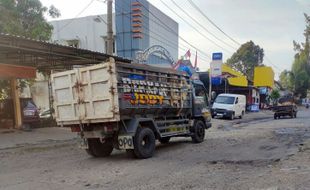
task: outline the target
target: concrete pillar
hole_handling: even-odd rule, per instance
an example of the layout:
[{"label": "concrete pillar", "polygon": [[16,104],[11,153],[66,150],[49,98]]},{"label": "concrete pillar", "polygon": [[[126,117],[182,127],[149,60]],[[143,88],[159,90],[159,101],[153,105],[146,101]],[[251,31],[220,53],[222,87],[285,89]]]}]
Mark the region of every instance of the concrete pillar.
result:
[{"label": "concrete pillar", "polygon": [[18,79],[14,78],[10,80],[11,86],[11,93],[13,102],[14,110],[14,115],[15,123],[14,121],[15,126],[14,127],[18,129],[20,129],[22,126],[22,112],[20,103],[19,92],[17,86],[18,88],[17,80]]}]

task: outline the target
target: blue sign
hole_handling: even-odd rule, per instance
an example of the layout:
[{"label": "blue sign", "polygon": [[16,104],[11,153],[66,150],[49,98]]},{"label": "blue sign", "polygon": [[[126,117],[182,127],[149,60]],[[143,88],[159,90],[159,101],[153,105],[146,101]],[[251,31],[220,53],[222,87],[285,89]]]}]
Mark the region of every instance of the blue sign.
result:
[{"label": "blue sign", "polygon": [[212,77],[211,80],[212,85],[218,86],[221,85],[221,80],[222,82],[221,77]]},{"label": "blue sign", "polygon": [[267,94],[267,88],[266,87],[262,87],[260,88],[259,89],[259,93],[265,95]]},{"label": "blue sign", "polygon": [[212,56],[212,60],[222,60],[223,54],[220,52],[216,52],[218,53],[213,53]]},{"label": "blue sign", "polygon": [[253,112],[259,112],[259,105],[257,104],[252,104],[250,108],[250,111]]}]

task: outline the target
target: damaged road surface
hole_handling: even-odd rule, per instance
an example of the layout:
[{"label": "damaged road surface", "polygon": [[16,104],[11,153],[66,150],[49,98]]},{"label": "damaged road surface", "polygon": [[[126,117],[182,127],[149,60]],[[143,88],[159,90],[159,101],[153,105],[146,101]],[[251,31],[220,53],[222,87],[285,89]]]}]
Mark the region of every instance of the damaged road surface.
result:
[{"label": "damaged road surface", "polygon": [[296,119],[288,119],[273,120],[273,115],[267,113],[258,120],[257,113],[247,114],[243,120],[236,119],[233,121],[214,119],[212,128],[206,131],[205,141],[200,144],[194,144],[188,139],[172,139],[170,143],[163,145],[157,143],[155,156],[149,159],[139,160],[128,158],[124,151],[113,151],[111,156],[106,158],[92,158],[82,150],[77,148],[78,144],[76,139],[61,141],[52,141],[42,144],[28,144],[7,149],[1,147],[0,154],[0,190],[29,189],[70,189],[74,190],[85,189],[254,189],[310,189],[310,110],[300,110]]}]

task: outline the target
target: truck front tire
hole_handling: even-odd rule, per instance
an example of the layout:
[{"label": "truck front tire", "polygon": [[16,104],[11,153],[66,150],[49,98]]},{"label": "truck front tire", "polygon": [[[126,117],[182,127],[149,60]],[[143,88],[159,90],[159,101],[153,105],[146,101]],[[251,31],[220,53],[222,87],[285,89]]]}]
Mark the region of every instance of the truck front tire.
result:
[{"label": "truck front tire", "polygon": [[139,127],[137,130],[133,141],[134,145],[134,152],[137,158],[144,159],[152,157],[154,153],[155,149],[155,136],[153,131],[149,128]]},{"label": "truck front tire", "polygon": [[99,138],[94,138],[90,139],[87,139],[88,143],[88,149],[86,149],[86,152],[90,155],[94,157],[105,157],[109,156],[112,152],[113,150],[113,146],[112,141],[108,141],[108,140],[102,143]]},{"label": "truck front tire", "polygon": [[200,120],[196,120],[192,129],[192,141],[195,143],[200,143],[204,141],[205,133],[205,126],[204,122]]}]

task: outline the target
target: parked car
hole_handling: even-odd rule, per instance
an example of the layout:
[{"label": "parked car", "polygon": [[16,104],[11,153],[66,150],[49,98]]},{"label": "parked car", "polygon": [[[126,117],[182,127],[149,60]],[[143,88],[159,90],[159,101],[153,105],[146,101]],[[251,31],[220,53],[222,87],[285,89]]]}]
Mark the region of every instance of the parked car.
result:
[{"label": "parked car", "polygon": [[[32,98],[20,98],[20,100],[22,115],[23,123],[27,124],[38,123],[40,122],[39,111],[39,110],[33,101]],[[13,103],[12,99],[6,99],[0,101],[0,118],[13,120],[14,118],[14,114]]]},{"label": "parked car", "polygon": [[39,111],[39,110],[31,98],[21,98],[21,105],[22,111],[23,123],[28,123],[26,124],[34,123],[38,123],[40,122]]},{"label": "parked car", "polygon": [[232,120],[236,117],[242,118],[245,113],[246,105],[246,98],[244,95],[236,94],[221,94],[217,96],[211,110],[212,118],[213,118],[216,116],[226,117],[231,119]]}]

